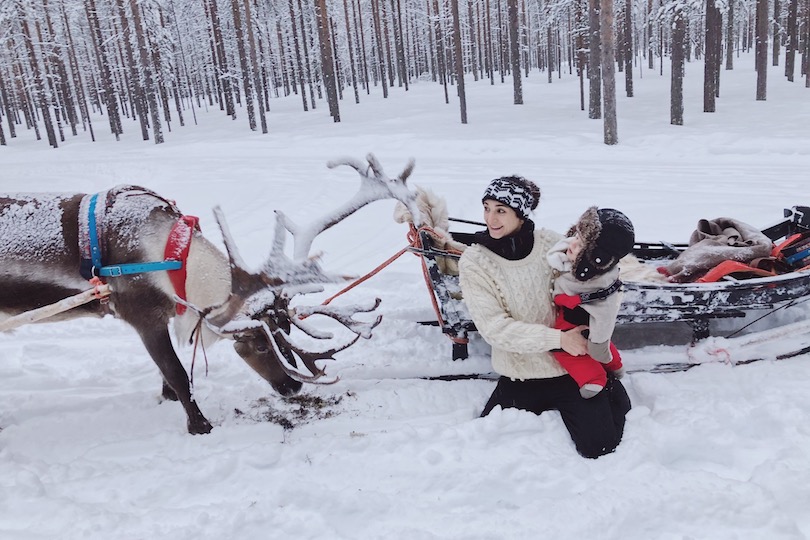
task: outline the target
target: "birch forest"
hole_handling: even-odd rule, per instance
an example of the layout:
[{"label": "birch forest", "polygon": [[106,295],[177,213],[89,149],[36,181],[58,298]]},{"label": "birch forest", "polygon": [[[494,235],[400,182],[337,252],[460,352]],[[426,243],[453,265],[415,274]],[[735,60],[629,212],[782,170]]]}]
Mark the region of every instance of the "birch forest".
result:
[{"label": "birch forest", "polygon": [[683,64],[695,60],[704,61],[704,112],[714,112],[723,70],[734,69],[741,52],[753,52],[752,99],[767,99],[767,64],[784,62],[784,83],[802,84],[810,89],[810,0],[23,0],[1,0],[0,5],[0,145],[10,144],[20,130],[34,130],[37,139],[57,147],[70,136],[120,137],[124,130],[139,130],[143,140],[161,144],[170,130],[196,122],[197,111],[215,108],[252,130],[272,131],[272,102],[277,97],[296,95],[304,112],[326,106],[334,122],[339,122],[341,101],[359,102],[374,92],[386,97],[393,88],[407,90],[411,84],[434,84],[447,103],[459,106],[461,123],[467,122],[464,80],[513,85],[513,106],[523,103],[522,78],[543,76],[551,83],[565,74],[579,77],[579,107],[591,118],[603,120],[606,144],[616,143],[616,91],[633,96],[633,77],[643,68],[671,78],[671,124],[683,124]]}]

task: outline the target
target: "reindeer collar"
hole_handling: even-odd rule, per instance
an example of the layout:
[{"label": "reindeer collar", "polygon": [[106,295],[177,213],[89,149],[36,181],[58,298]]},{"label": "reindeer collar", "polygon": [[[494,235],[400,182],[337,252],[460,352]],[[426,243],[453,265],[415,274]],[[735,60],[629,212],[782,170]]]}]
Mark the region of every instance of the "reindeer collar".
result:
[{"label": "reindeer collar", "polygon": [[[182,216],[173,227],[166,244],[163,261],[157,261],[111,265],[104,265],[100,238],[103,234],[103,220],[108,204],[108,191],[87,196],[82,199],[80,207],[79,240],[79,248],[81,256],[80,273],[85,279],[112,277],[158,271],[167,271],[176,293],[181,299],[185,299],[186,295],[185,285],[186,281],[186,261],[189,251],[193,230],[199,229],[199,218],[192,216]],[[177,304],[177,314],[185,313],[185,305]]]},{"label": "reindeer collar", "polygon": [[[200,230],[198,217],[183,215],[174,225],[169,235],[164,252],[165,262],[180,262],[182,267],[168,270],[168,275],[178,297],[182,300],[186,299],[187,260],[191,244],[193,230]],[[181,316],[186,310],[186,306],[181,303],[176,303],[176,313]]]}]

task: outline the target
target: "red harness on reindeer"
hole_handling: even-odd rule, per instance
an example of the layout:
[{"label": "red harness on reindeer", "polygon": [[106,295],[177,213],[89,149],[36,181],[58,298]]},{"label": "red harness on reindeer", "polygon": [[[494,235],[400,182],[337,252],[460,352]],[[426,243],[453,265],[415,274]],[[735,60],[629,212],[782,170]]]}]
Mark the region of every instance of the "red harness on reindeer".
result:
[{"label": "red harness on reindeer", "polygon": [[[80,273],[86,279],[112,277],[158,271],[166,271],[177,296],[182,299],[186,300],[186,286],[187,272],[186,265],[194,230],[200,230],[198,217],[182,215],[170,231],[164,251],[164,260],[159,261],[110,265],[103,265],[103,255],[99,238],[104,233],[101,225],[108,201],[108,191],[99,194],[87,195],[81,200],[79,231],[79,249],[81,254]],[[175,308],[178,315],[185,313],[186,306],[178,303]],[[143,191],[147,193],[166,201],[153,192]],[[100,198],[103,206],[97,205]]]}]

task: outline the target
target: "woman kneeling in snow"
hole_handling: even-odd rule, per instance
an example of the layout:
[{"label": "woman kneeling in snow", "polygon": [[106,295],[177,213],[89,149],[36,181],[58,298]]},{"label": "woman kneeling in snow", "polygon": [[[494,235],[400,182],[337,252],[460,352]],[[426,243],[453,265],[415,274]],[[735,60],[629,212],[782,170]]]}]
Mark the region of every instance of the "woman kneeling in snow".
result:
[{"label": "woman kneeling in snow", "polygon": [[521,177],[511,176],[493,180],[486,189],[482,200],[487,230],[476,233],[475,244],[466,249],[459,262],[460,281],[466,305],[480,334],[492,346],[492,368],[502,376],[481,415],[488,415],[496,406],[519,408],[539,414],[548,410],[559,410],[578,452],[585,457],[595,458],[613,451],[620,442],[630,401],[622,384],[611,372],[604,390],[588,400],[580,395],[579,386],[549,351],[560,349],[573,356],[588,354],[588,342],[581,332],[585,327],[579,326],[567,331],[555,330],[555,307],[551,299],[553,272],[546,256],[552,246],[562,239],[561,235],[545,229],[536,230],[528,214],[538,206],[540,191],[535,184]]}]

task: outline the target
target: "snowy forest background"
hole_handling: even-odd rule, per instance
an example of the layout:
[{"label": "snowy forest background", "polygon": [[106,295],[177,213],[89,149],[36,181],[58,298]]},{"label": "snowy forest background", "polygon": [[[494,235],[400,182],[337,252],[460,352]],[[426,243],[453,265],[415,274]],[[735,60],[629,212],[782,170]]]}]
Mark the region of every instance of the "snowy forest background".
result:
[{"label": "snowy forest background", "polygon": [[550,83],[566,74],[579,77],[579,107],[593,119],[604,118],[604,141],[608,144],[619,142],[616,115],[616,70],[628,98],[633,96],[633,80],[647,70],[671,77],[670,123],[683,124],[683,63],[703,59],[703,111],[714,112],[721,92],[721,71],[735,69],[734,60],[741,52],[754,52],[756,72],[751,78],[752,98],[767,99],[767,65],[783,59],[785,79],[810,86],[807,62],[810,49],[810,0],[313,0],[42,0],[6,0],[0,4],[0,145],[6,145],[22,129],[31,129],[54,148],[71,136],[119,138],[125,129],[140,129],[142,139],[162,143],[173,128],[197,122],[197,110],[214,108],[264,134],[273,129],[272,99],[297,93],[304,111],[326,106],[334,122],[340,121],[341,100],[358,102],[373,91],[387,98],[390,87],[407,89],[418,79],[442,84],[446,103],[458,103],[462,123],[468,122],[464,78],[514,86],[514,104],[523,104],[522,79],[544,76]]}]

